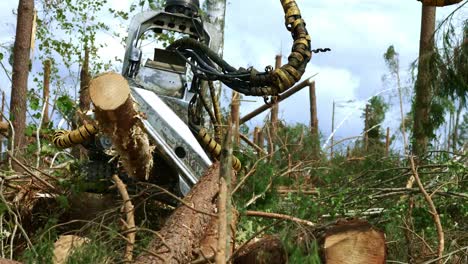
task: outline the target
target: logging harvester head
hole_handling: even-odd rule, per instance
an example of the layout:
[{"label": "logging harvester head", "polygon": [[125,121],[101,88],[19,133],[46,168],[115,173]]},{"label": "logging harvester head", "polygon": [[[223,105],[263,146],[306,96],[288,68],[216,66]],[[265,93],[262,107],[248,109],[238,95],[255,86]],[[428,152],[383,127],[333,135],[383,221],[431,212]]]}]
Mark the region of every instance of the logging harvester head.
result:
[{"label": "logging harvester head", "polygon": [[[215,159],[219,158],[221,147],[209,134],[205,127],[204,115],[207,111],[214,128],[221,126],[221,115],[216,116],[216,95],[212,94],[213,110],[207,102],[206,94],[201,87],[213,89],[212,81],[220,81],[230,88],[246,95],[261,96],[276,96],[290,88],[301,79],[312,54],[330,50],[326,49],[312,50],[309,36],[295,0],[281,0],[285,15],[285,25],[293,39],[293,44],[286,64],[274,70],[268,65],[264,71],[258,71],[252,67],[236,69],[227,62],[213,49],[223,36],[223,32],[214,25],[202,20],[199,10],[199,0],[167,0],[164,9],[143,12],[133,18],[129,27],[122,73],[130,84],[132,96],[140,111],[144,113],[146,118],[142,120],[147,133],[156,147],[156,156],[160,159],[154,163],[164,162],[177,173],[169,177],[179,178],[179,189],[185,195]],[[72,132],[58,135],[56,142],[66,145]],[[241,168],[239,160],[233,157],[233,167],[237,170]],[[76,132],[72,135],[82,135]],[[73,143],[79,140],[69,140]]]}]

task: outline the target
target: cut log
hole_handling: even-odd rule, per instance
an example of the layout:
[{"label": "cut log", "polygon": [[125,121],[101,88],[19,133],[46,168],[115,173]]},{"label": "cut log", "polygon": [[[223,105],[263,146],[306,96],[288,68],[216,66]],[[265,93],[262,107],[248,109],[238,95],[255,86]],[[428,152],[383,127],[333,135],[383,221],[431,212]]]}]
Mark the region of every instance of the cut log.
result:
[{"label": "cut log", "polygon": [[9,125],[8,122],[3,121],[1,122],[0,123],[0,132],[4,133],[8,133],[9,129]]},{"label": "cut log", "polygon": [[247,245],[234,257],[233,264],[258,264],[262,263],[267,264],[281,264],[288,263],[288,258],[287,253],[281,241],[278,237],[274,236],[267,235],[258,241]]},{"label": "cut log", "polygon": [[153,164],[152,154],[153,150],[149,143],[148,137],[144,130],[137,111],[130,94],[130,88],[126,79],[119,74],[110,72],[99,76],[91,81],[89,87],[89,91],[91,99],[96,109],[96,119],[98,120],[100,129],[108,136],[112,139],[113,144],[118,153],[125,169],[130,176],[139,180],[148,180],[152,170]]},{"label": "cut log", "polygon": [[200,179],[200,181],[196,184],[185,198],[186,204],[193,205],[192,209],[184,205],[177,208],[167,221],[161,230],[159,231],[160,237],[155,238],[150,244],[148,252],[141,255],[137,258],[135,263],[143,264],[150,263],[154,264],[159,263],[190,263],[192,256],[192,252],[199,247],[200,241],[203,237],[214,215],[216,198],[219,188],[219,163],[214,163]]},{"label": "cut log", "polygon": [[385,237],[384,233],[374,228],[366,221],[354,219],[355,220],[345,220],[339,221],[325,232],[322,244],[322,255],[323,263],[332,264],[374,264],[385,263],[386,255],[386,250]]}]

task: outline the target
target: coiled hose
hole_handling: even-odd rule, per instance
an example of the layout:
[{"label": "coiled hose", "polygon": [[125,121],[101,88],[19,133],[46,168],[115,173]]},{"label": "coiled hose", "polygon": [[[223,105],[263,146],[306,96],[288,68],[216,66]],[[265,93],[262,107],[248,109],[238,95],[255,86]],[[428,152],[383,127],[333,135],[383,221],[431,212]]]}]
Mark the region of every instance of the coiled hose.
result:
[{"label": "coiled hose", "polygon": [[[221,144],[217,143],[209,134],[207,130],[204,128],[195,128],[193,129],[197,130],[197,135],[201,144],[203,145],[204,149],[212,155],[212,157],[219,160],[221,153],[221,148],[222,150]],[[237,171],[237,172],[240,171],[242,166],[240,161],[237,157],[233,155],[232,158],[232,165],[233,169]]]},{"label": "coiled hose", "polygon": [[80,144],[88,140],[94,135],[98,133],[98,129],[92,124],[87,124],[80,127],[74,130],[60,130],[55,132],[53,136],[53,142],[56,147],[61,148],[69,148],[76,145]]},{"label": "coiled hose", "polygon": [[[195,76],[207,81],[217,80],[221,81],[232,89],[246,95],[260,96],[277,95],[287,90],[300,80],[312,55],[311,42],[311,38],[306,29],[305,21],[302,19],[300,11],[295,0],[281,0],[285,15],[285,23],[286,27],[291,33],[294,42],[288,59],[288,63],[277,69],[273,70],[270,65],[265,72],[259,72],[253,68],[246,69],[242,68],[236,69],[230,65],[207,46],[206,45],[191,38],[184,38],[177,40],[167,48],[176,51],[190,65]],[[194,59],[198,64],[193,64]]]}]

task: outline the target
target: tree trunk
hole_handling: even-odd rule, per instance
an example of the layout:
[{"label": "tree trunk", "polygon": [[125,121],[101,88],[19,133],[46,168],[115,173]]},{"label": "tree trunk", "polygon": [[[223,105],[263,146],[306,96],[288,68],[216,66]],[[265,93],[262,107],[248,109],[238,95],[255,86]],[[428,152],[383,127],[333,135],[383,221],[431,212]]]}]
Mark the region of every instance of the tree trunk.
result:
[{"label": "tree trunk", "polygon": [[231,228],[232,212],[231,196],[232,186],[232,156],[233,152],[232,143],[234,135],[233,132],[233,128],[236,128],[235,121],[234,123],[228,122],[228,127],[226,132],[221,154],[220,162],[219,185],[219,192],[217,200],[218,224],[218,240],[215,261],[218,264],[225,264],[227,259],[229,259],[230,255]]},{"label": "tree trunk", "polygon": [[98,120],[100,129],[111,138],[116,149],[128,174],[132,177],[141,180],[148,180],[153,167],[153,160],[152,151],[147,134],[145,133],[137,111],[130,95],[130,88],[126,79],[118,73],[106,73],[92,80],[89,85],[89,89],[90,97],[96,109],[96,119]]},{"label": "tree trunk", "polygon": [[49,107],[50,87],[50,83],[51,65],[51,61],[48,59],[44,61],[44,75],[43,86],[44,84],[43,91],[43,101],[45,105],[43,116],[43,121],[42,126],[47,128],[50,121],[49,116]]},{"label": "tree trunk", "polygon": [[[274,100],[273,104],[271,108],[270,118],[271,130],[271,141],[273,145],[274,145],[276,140],[278,127],[278,122],[279,106],[278,97],[276,96],[272,98]],[[275,69],[277,69],[281,67],[281,63],[282,57],[281,55],[277,55],[275,58]],[[270,146],[269,145],[269,150],[272,151],[274,150],[274,146]]]},{"label": "tree trunk", "polygon": [[[206,11],[207,19],[209,23],[204,23],[210,34],[210,48],[218,54],[221,58],[223,57],[224,43],[224,30],[225,26],[226,4],[226,0],[205,0],[204,3],[204,8]],[[214,83],[214,90],[217,97],[216,101],[219,102],[222,93],[221,92],[222,84],[218,81]],[[206,86],[202,86],[202,93],[208,98],[207,94],[207,90],[208,90]],[[217,121],[222,122],[221,119]]]},{"label": "tree trunk", "polygon": [[458,108],[456,114],[456,116],[454,122],[454,128],[453,132],[452,141],[453,152],[457,153],[458,141],[458,133],[460,118],[461,112],[462,112],[464,107],[462,102],[460,99]]},{"label": "tree trunk", "polygon": [[433,94],[431,82],[430,65],[430,58],[433,52],[434,46],[434,40],[433,36],[435,29],[436,7],[423,5],[422,8],[421,25],[418,73],[415,89],[414,119],[413,134],[413,141],[412,148],[415,155],[419,157],[425,153],[428,142],[428,135],[432,133],[429,115],[431,98]]},{"label": "tree trunk", "polygon": [[215,199],[218,194],[219,188],[219,180],[220,164],[216,163],[208,169],[206,173],[201,177],[199,182],[196,184],[185,198],[186,203],[194,207],[192,208],[182,205],[176,209],[159,232],[161,238],[156,238],[149,244],[149,250],[155,254],[145,253],[138,257],[135,263],[140,264],[153,263],[151,264],[162,263],[190,263],[192,256],[192,252],[200,246],[200,241],[203,237],[214,215],[215,209]]},{"label": "tree trunk", "polygon": [[89,71],[89,49],[87,45],[86,45],[84,49],[85,54],[84,57],[80,74],[80,100],[79,105],[82,112],[82,113],[86,113],[90,108],[91,100],[89,92],[89,85],[91,78]]},{"label": "tree trunk", "polygon": [[309,86],[310,98],[310,102],[311,130],[311,134],[317,136],[318,136],[318,119],[317,106],[316,91],[315,82],[311,82]]},{"label": "tree trunk", "polygon": [[12,87],[10,107],[10,118],[12,121],[15,133],[15,138],[12,139],[16,150],[22,149],[21,148],[25,142],[26,110],[27,108],[26,99],[30,60],[30,56],[31,38],[33,26],[34,12],[34,0],[20,0],[18,6],[17,24],[16,31],[16,36],[14,45],[13,62]]},{"label": "tree trunk", "polygon": [[240,126],[239,122],[240,116],[240,94],[237,92],[233,91],[232,93],[231,112],[231,119],[233,123],[233,133],[235,145],[239,146],[240,144],[240,139],[239,130]]},{"label": "tree trunk", "polygon": [[[264,139],[265,141],[263,131],[261,128],[259,128],[257,138],[258,141],[257,144],[261,149],[264,149]],[[260,154],[262,154],[261,152]]]},{"label": "tree trunk", "polygon": [[320,147],[319,145],[320,143],[318,125],[317,101],[316,96],[316,92],[315,81],[310,83],[309,88],[310,104],[311,130],[311,134],[313,142],[313,158],[318,159],[320,155]]},{"label": "tree trunk", "polygon": [[[2,91],[2,102],[1,109],[0,120],[0,124],[3,124],[3,117],[5,105],[5,93],[6,92]],[[0,153],[4,152],[3,151],[3,135],[0,134]],[[8,133],[8,128],[1,132],[4,132],[6,136]],[[6,125],[0,125],[0,127],[4,127]],[[0,129],[1,130],[3,130],[3,128]],[[6,121],[5,123],[7,123]]]}]

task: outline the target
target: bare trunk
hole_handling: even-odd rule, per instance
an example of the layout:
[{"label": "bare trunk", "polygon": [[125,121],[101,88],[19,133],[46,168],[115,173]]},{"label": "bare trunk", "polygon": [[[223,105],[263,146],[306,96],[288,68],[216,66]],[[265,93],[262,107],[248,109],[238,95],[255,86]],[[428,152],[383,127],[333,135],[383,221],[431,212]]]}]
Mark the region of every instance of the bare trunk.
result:
[{"label": "bare trunk", "polygon": [[89,71],[89,50],[88,46],[85,46],[84,51],[85,53],[80,75],[80,101],[79,105],[82,112],[85,113],[90,109],[91,100],[89,92],[89,85],[91,78]]},{"label": "bare trunk", "polygon": [[264,140],[264,134],[262,129],[260,128],[259,127],[257,138],[258,141],[257,144],[261,149],[264,149],[264,144],[265,146],[264,142],[265,138]]},{"label": "bare trunk", "polygon": [[50,121],[49,116],[49,107],[50,87],[50,83],[51,65],[51,61],[48,59],[44,61],[44,75],[43,86],[44,84],[43,91],[43,101],[45,105],[44,109],[42,126],[47,128]]},{"label": "bare trunk", "polygon": [[457,152],[458,134],[459,124],[460,120],[460,116],[463,109],[463,104],[460,99],[458,110],[457,108],[457,110],[454,123],[453,137],[452,138],[453,152]]},{"label": "bare trunk", "polygon": [[237,146],[239,146],[240,142],[239,130],[240,108],[240,94],[237,92],[233,91],[232,93],[231,112],[231,119],[233,123],[233,133],[234,141]]},{"label": "bare trunk", "polygon": [[311,127],[311,131],[312,135],[318,136],[318,119],[317,106],[316,91],[315,82],[313,82],[309,85],[310,99],[310,105]]},{"label": "bare trunk", "polygon": [[152,149],[149,143],[148,137],[144,131],[138,112],[135,108],[133,101],[130,95],[130,89],[127,81],[121,75],[114,73],[106,73],[92,80],[89,86],[90,97],[96,109],[96,117],[99,123],[101,130],[111,138],[115,148],[119,154],[125,169],[130,176],[142,180],[147,180],[151,173],[153,165]]},{"label": "bare trunk", "polygon": [[313,156],[315,159],[319,158],[320,154],[319,137],[318,122],[317,103],[316,92],[315,81],[310,83],[309,88],[310,103],[311,133],[312,138],[313,142]]},{"label": "bare trunk", "polygon": [[433,36],[435,29],[436,7],[423,5],[422,8],[421,25],[420,46],[419,55],[418,74],[415,89],[414,119],[413,136],[413,151],[416,156],[421,157],[426,152],[428,141],[428,134],[432,132],[429,116],[431,98],[433,93],[432,89],[430,69],[430,58],[433,52],[434,46],[434,41]]},{"label": "bare trunk", "polygon": [[232,216],[231,192],[232,180],[232,157],[233,153],[232,144],[234,134],[233,133],[233,128],[235,124],[228,121],[228,128],[226,132],[220,162],[221,162],[219,182],[218,207],[218,236],[217,251],[215,259],[217,264],[225,264],[226,260],[230,258],[230,249],[231,233],[230,227]]},{"label": "bare trunk", "polygon": [[[272,98],[274,100],[273,104],[271,108],[270,118],[271,130],[271,138],[270,142],[274,145],[276,140],[278,127],[278,118],[279,110],[278,97],[276,96]],[[282,58],[280,54],[275,57],[275,69],[277,69],[281,67]],[[268,146],[271,153],[274,149],[274,146]]]},{"label": "bare trunk", "polygon": [[[209,23],[204,24],[209,28],[211,41],[210,42],[210,48],[214,51],[221,57],[223,57],[224,43],[224,30],[225,26],[226,6],[226,0],[205,0],[204,5]],[[216,93],[217,97],[217,101],[220,101],[221,91],[222,86],[220,82],[215,82],[214,86]],[[202,92],[208,89],[202,89]]]},{"label": "bare trunk", "polygon": [[10,118],[12,121],[15,133],[15,137],[12,142],[18,151],[25,143],[26,110],[27,108],[26,102],[27,98],[27,89],[30,61],[30,57],[31,37],[33,28],[34,12],[34,0],[19,0],[17,20],[16,35],[14,46],[14,55],[12,81],[12,87],[10,107]]}]

